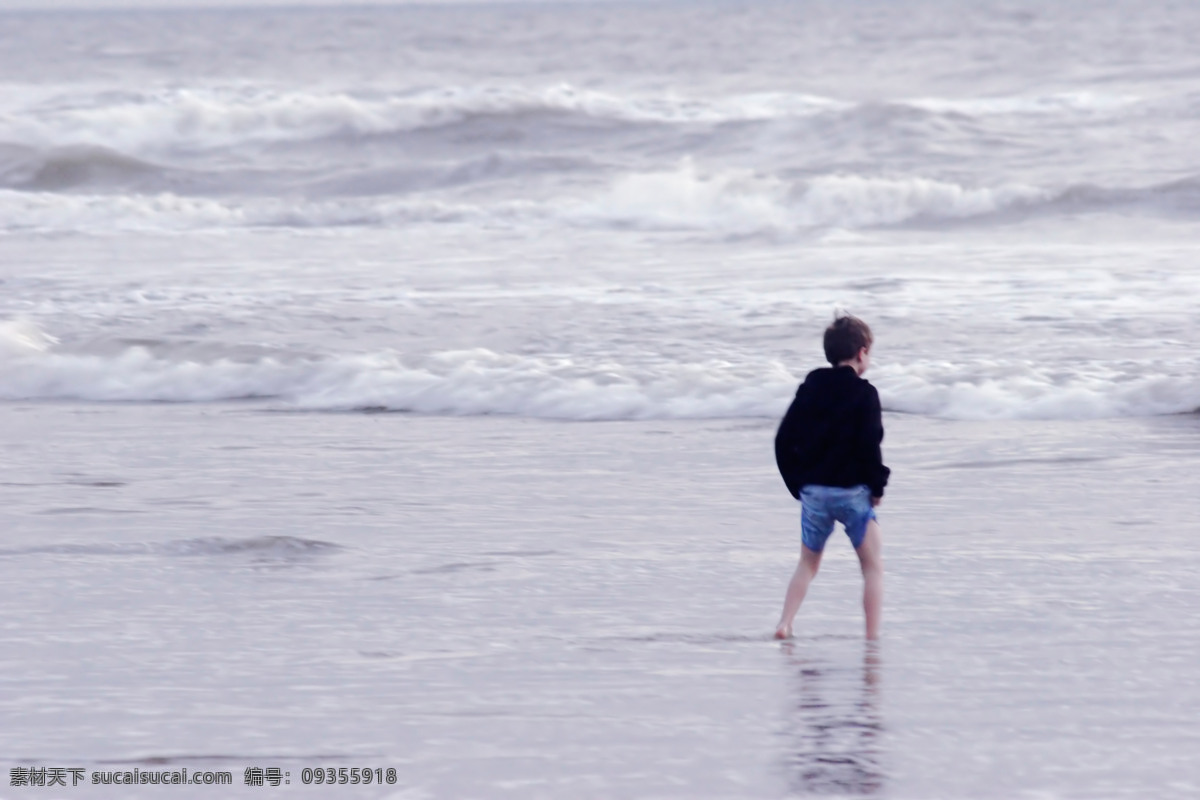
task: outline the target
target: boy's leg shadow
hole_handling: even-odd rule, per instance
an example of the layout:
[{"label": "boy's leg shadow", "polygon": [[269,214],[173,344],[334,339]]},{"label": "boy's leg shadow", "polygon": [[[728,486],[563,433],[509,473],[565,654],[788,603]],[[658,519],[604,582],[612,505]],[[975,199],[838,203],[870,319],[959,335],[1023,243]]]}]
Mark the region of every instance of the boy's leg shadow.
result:
[{"label": "boy's leg shadow", "polygon": [[865,643],[861,663],[801,653],[792,641],[783,648],[792,678],[792,697],[786,708],[784,735],[786,742],[785,760],[789,789],[795,795],[843,795],[870,796],[882,794],[887,784],[883,750],[885,729],[880,710],[881,653],[876,643]]}]

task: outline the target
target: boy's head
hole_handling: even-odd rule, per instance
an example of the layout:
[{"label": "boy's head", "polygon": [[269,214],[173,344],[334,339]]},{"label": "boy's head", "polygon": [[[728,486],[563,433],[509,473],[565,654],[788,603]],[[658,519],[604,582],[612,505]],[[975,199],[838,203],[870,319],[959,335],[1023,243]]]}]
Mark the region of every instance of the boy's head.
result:
[{"label": "boy's head", "polygon": [[845,362],[856,360],[863,349],[869,351],[873,341],[871,330],[865,322],[851,315],[838,316],[824,332],[824,349],[825,355],[830,364],[836,366]]}]

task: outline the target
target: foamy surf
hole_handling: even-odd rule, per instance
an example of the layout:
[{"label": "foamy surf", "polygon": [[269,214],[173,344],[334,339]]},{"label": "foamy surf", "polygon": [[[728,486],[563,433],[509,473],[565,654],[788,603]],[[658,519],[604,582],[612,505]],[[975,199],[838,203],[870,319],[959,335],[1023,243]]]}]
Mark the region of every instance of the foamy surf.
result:
[{"label": "foamy surf", "polygon": [[220,198],[163,193],[122,195],[37,193],[0,190],[0,204],[8,231],[80,232],[133,231],[174,231],[269,228],[320,229],[350,227],[399,229],[412,224],[616,230],[689,231],[718,235],[751,232],[788,234],[833,228],[859,229],[976,221],[1011,212],[1051,215],[1137,203],[1139,193],[1149,199],[1160,197],[1176,212],[1200,207],[1194,184],[1177,184],[1141,192],[1090,188],[1055,191],[1021,184],[973,187],[923,177],[828,175],[793,183],[741,170],[702,172],[687,162],[677,170],[621,175],[589,192],[589,198],[567,195],[549,199],[499,200],[461,199],[452,195],[416,197],[332,197],[328,199]]},{"label": "foamy surf", "polygon": [[[745,169],[706,169],[687,158],[671,169],[610,175],[597,165],[553,160],[493,160],[412,172],[311,177],[314,196],[287,198],[240,193],[226,197],[161,190],[181,182],[210,180],[124,163],[105,154],[97,165],[78,162],[95,156],[83,152],[32,180],[44,186],[55,181],[74,187],[72,193],[0,189],[1,232],[100,233],[127,231],[162,232],[271,229],[324,230],[346,227],[398,231],[412,225],[513,229],[684,232],[721,237],[751,233],[802,236],[829,230],[934,229],[949,225],[985,227],[993,223],[1118,213],[1188,219],[1200,214],[1200,179],[1192,177],[1149,186],[1102,186],[1087,184],[1052,187],[1013,182],[979,186],[914,175],[874,175],[835,173],[793,180]],[[526,197],[478,197],[475,187],[520,179],[543,188]],[[573,174],[587,190],[556,188],[546,176],[556,171]],[[134,182],[153,190],[145,193],[116,192]]]},{"label": "foamy surf", "polygon": [[[1138,124],[1145,117],[1173,120],[1190,111],[1167,98],[1097,90],[975,96],[858,99],[829,94],[775,91],[715,94],[585,87],[567,81],[458,83],[404,88],[289,88],[245,82],[139,90],[81,87],[64,94],[49,89],[14,93],[0,108],[0,231],[66,232],[361,227],[399,229],[415,224],[651,231],[683,230],[724,235],[803,233],[814,229],[985,224],[1019,215],[1036,219],[1104,211],[1191,218],[1200,212],[1195,175],[1132,168],[1082,173],[1061,172],[1063,131]],[[1147,157],[1125,152],[1121,163]],[[1030,125],[1045,133],[1027,137]]]},{"label": "foamy surf", "polygon": [[21,319],[15,320],[0,321],[0,358],[14,358],[39,353],[44,353],[59,341],[56,338],[46,333],[34,323]]},{"label": "foamy surf", "polygon": [[964,420],[1015,419],[1089,419],[1154,416],[1200,412],[1200,380],[1187,364],[1177,364],[1173,368],[1145,371],[1127,366],[1125,370],[1086,365],[1073,372],[1027,363],[951,366],[933,361],[883,366],[871,378],[878,385],[885,408],[893,411]]},{"label": "foamy surf", "polygon": [[784,91],[696,95],[678,91],[618,93],[561,82],[538,85],[521,83],[455,84],[405,91],[285,90],[242,84],[132,91],[125,89],[94,94],[36,95],[9,99],[7,111],[20,113],[0,120],[0,141],[67,145],[87,144],[146,152],[197,151],[276,143],[317,142],[337,137],[382,137],[436,130],[451,134],[455,128],[497,122],[527,127],[532,132],[549,124],[611,133],[612,125],[729,126],[750,123],[801,123],[817,128],[833,125],[866,126],[882,133],[894,125],[911,125],[915,115],[955,127],[963,119],[1031,115],[1092,120],[1136,112],[1147,104],[1135,95],[1089,92],[1003,95],[967,99],[943,97],[897,98],[884,102]]},{"label": "foamy surf", "polygon": [[[458,416],[499,415],[578,421],[663,419],[774,418],[782,414],[801,376],[776,360],[674,362],[614,357],[515,354],[481,348],[404,355],[393,352],[315,357],[199,360],[158,355],[143,347],[132,347],[110,356],[37,351],[7,356],[0,380],[0,399],[194,403],[260,400],[274,408],[317,411],[389,411]],[[953,419],[1083,419],[1188,413],[1200,409],[1200,383],[1186,364],[1164,365],[1156,373],[1087,363],[1072,371],[1020,362],[973,363],[962,365],[918,361],[880,366],[869,376],[879,388],[885,410]]]},{"label": "foamy surf", "polygon": [[1016,184],[976,188],[917,176],[905,177],[829,174],[793,182],[747,170],[703,171],[689,158],[672,170],[623,176],[614,181],[608,194],[580,214],[582,220],[643,228],[711,230],[782,231],[815,228],[861,229],[919,222],[951,221],[992,215],[1006,210],[1033,207],[1052,198],[1052,192],[1035,187]]}]

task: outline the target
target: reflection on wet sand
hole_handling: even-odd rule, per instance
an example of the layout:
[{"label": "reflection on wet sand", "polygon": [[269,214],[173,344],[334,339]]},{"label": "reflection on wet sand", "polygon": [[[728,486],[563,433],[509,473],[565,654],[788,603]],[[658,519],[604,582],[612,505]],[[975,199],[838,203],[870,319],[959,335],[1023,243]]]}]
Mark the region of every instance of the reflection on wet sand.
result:
[{"label": "reflection on wet sand", "polygon": [[795,691],[785,719],[786,752],[784,756],[790,789],[796,795],[880,795],[885,787],[887,777],[882,764],[882,742],[884,727],[879,710],[881,656],[877,644],[865,643],[861,667],[808,653],[800,654],[794,642],[784,642],[783,651],[787,657]]}]

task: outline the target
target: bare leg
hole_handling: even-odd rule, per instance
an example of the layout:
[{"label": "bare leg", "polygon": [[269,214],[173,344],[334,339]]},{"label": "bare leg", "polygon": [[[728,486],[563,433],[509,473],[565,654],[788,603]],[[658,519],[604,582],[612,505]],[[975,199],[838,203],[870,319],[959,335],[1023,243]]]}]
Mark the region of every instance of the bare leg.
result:
[{"label": "bare leg", "polygon": [[883,569],[881,532],[877,521],[870,520],[863,541],[856,551],[861,565],[864,582],[863,604],[866,628],[866,639],[871,640],[878,639],[881,623],[883,588]]},{"label": "bare leg", "polygon": [[787,590],[783,611],[775,632],[775,639],[785,639],[792,637],[792,622],[801,605],[809,586],[819,569],[822,553],[810,549],[802,544],[801,558]]}]

